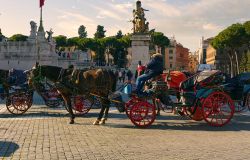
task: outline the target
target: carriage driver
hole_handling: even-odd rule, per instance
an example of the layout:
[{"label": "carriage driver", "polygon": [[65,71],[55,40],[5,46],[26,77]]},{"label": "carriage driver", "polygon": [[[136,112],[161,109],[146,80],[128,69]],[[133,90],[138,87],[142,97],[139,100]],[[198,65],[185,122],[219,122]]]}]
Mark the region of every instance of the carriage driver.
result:
[{"label": "carriage driver", "polygon": [[146,66],[146,70],[144,74],[138,77],[136,81],[136,87],[137,95],[140,96],[147,95],[147,93],[143,92],[143,87],[145,82],[150,79],[159,75],[162,74],[163,70],[163,58],[162,54],[158,53],[156,53],[151,56],[151,59]]}]

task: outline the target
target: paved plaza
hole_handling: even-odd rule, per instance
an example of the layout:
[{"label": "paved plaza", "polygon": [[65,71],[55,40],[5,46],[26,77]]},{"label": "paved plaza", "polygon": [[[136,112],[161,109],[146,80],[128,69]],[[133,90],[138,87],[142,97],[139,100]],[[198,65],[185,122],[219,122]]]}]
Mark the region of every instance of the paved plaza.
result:
[{"label": "paved plaza", "polygon": [[182,117],[167,113],[162,113],[151,127],[144,129],[135,128],[124,113],[120,113],[113,108],[111,110],[109,118],[105,126],[93,126],[92,123],[95,119],[99,110],[95,109],[91,110],[89,114],[76,118],[76,123],[72,125],[68,124],[69,117],[66,111],[62,108],[49,108],[44,105],[33,105],[23,116],[16,116],[9,114],[4,105],[0,105],[0,159],[10,159],[14,160],[21,159],[25,160],[29,159],[46,160],[52,159],[53,160],[61,159],[74,160],[86,159],[97,160],[111,160],[136,159],[134,160],[159,159],[165,160],[172,159],[204,160],[211,159],[230,159],[234,160],[239,159],[249,159],[250,147],[250,112],[248,111],[241,114],[236,114],[233,119],[227,126],[220,128],[209,127],[205,122],[195,122]]}]

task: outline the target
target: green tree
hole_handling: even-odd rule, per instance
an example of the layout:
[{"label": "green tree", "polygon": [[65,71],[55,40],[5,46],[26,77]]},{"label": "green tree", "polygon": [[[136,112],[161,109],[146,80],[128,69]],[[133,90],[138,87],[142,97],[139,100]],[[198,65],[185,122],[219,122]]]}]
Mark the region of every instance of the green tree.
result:
[{"label": "green tree", "polygon": [[95,35],[94,33],[94,38],[104,38],[105,36],[105,32],[107,31],[104,30],[104,26],[98,25],[97,28]]},{"label": "green tree", "polygon": [[243,25],[244,28],[246,33],[246,38],[245,36],[247,44],[248,48],[249,51],[250,47],[250,21],[246,21]]},{"label": "green tree", "polygon": [[116,35],[116,38],[119,39],[123,37],[122,31],[120,30],[119,30]]},{"label": "green tree", "polygon": [[28,38],[29,37],[21,34],[16,34],[12,36],[7,40],[12,41],[27,41]]},{"label": "green tree", "polygon": [[77,46],[78,48],[80,39],[79,37],[73,37],[68,39],[67,40],[67,46],[72,47],[73,46]]},{"label": "green tree", "polygon": [[[170,42],[170,40],[161,32],[155,32],[153,31],[151,35],[152,39],[151,45],[155,46],[156,44],[159,48],[160,46],[161,52],[161,53],[164,57],[165,53],[165,47],[169,46]],[[165,65],[165,58],[163,58],[164,62]]]},{"label": "green tree", "polygon": [[83,25],[81,25],[78,30],[79,39],[80,38],[87,38],[87,34],[86,27]]},{"label": "green tree", "polygon": [[[230,64],[231,76],[234,76],[236,72],[238,75],[239,71],[239,67],[238,54],[236,53],[236,49],[242,46],[244,43],[246,35],[246,33],[245,29],[242,24],[237,23],[230,26],[221,32],[212,40],[211,44],[214,48],[226,50],[228,56],[230,61]],[[236,67],[235,68],[233,63],[235,59],[236,65]]]},{"label": "green tree", "polygon": [[67,46],[67,37],[63,35],[61,35],[54,37],[54,38],[56,42],[56,47],[58,50],[58,48]]}]

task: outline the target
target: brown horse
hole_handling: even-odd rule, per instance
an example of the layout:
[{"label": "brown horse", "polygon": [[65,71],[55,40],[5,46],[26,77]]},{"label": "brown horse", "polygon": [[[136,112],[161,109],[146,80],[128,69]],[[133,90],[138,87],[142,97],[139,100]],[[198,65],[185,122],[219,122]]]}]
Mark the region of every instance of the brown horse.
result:
[{"label": "brown horse", "polygon": [[29,84],[36,87],[40,80],[45,77],[55,83],[57,89],[62,96],[65,102],[70,114],[70,124],[74,124],[75,115],[73,114],[71,102],[71,97],[75,95],[80,95],[84,96],[88,98],[91,95],[97,95],[101,97],[101,102],[102,106],[98,117],[94,124],[105,124],[105,120],[107,119],[110,103],[108,97],[111,92],[115,91],[116,85],[116,78],[113,72],[108,70],[101,69],[81,70],[69,70],[58,67],[52,66],[41,66],[37,65],[33,67],[29,74]]}]

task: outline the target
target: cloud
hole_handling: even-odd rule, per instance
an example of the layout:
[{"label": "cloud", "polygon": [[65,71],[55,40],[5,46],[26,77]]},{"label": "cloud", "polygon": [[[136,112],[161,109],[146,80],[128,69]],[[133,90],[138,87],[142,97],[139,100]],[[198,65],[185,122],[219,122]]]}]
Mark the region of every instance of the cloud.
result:
[{"label": "cloud", "polygon": [[202,26],[204,30],[217,30],[221,27],[211,23],[206,23],[208,24],[205,24]]},{"label": "cloud", "polygon": [[87,29],[89,35],[91,36],[95,31],[97,24],[94,20],[90,18],[79,13],[70,12],[64,11],[59,11],[59,10],[57,11],[61,14],[57,17],[58,19],[58,21],[56,25],[57,29],[60,29],[55,33],[60,34],[65,34],[72,36],[77,36],[77,32],[80,25],[84,24]]},{"label": "cloud", "polygon": [[98,10],[97,17],[109,18],[117,20],[122,20],[122,17],[117,14],[114,12],[110,10],[99,7],[97,7],[95,6],[94,8],[97,12]]}]

